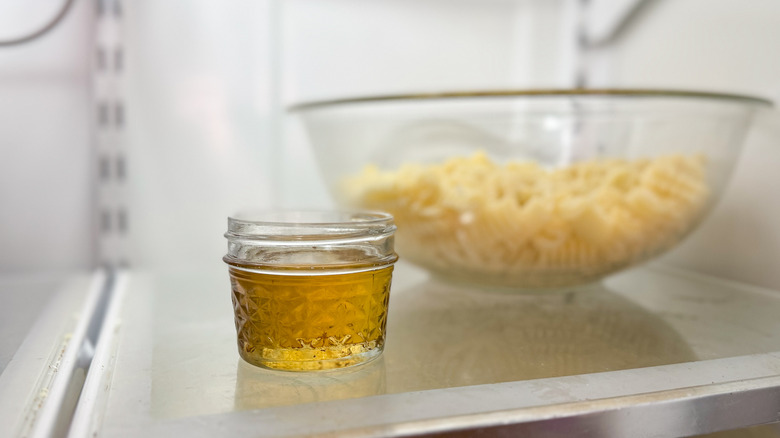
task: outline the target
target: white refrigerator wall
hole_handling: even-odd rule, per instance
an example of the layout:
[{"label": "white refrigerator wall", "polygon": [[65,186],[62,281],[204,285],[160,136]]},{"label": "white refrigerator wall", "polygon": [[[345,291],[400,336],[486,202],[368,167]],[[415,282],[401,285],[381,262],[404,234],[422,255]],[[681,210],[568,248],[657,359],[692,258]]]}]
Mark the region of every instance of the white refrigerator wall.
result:
[{"label": "white refrigerator wall", "polygon": [[[367,2],[351,0],[291,0],[285,2],[282,10],[281,67],[282,104],[288,106],[293,103],[332,98],[422,92],[540,87],[559,88],[571,87],[575,81],[577,1],[564,0],[537,1],[533,0],[382,0]],[[330,206],[332,201],[321,181],[309,141],[299,120],[292,116],[283,117],[285,142],[281,157],[282,192],[280,206],[292,208]]]},{"label": "white refrigerator wall", "polygon": [[227,245],[221,235],[226,231],[226,215],[245,208],[269,208],[275,204],[277,174],[274,162],[279,145],[276,135],[274,73],[272,62],[272,4],[268,1],[143,1],[125,2],[122,29],[126,55],[122,90],[126,111],[125,129],[120,140],[127,155],[127,176],[122,193],[127,210],[126,236],[123,240],[127,262],[133,267],[166,269],[175,268],[195,269],[219,263]]},{"label": "white refrigerator wall", "polygon": [[[593,49],[587,57],[589,63],[588,86],[642,87],[693,89],[748,93],[780,101],[780,3],[772,0],[668,0],[647,2],[613,41]],[[780,112],[773,110],[760,114],[749,137],[727,192],[715,211],[687,241],[665,258],[666,262],[719,276],[780,289],[780,152]]]},{"label": "white refrigerator wall", "polygon": [[[86,269],[93,264],[93,224],[91,146],[90,131],[93,113],[90,103],[90,81],[92,22],[94,3],[87,1],[76,1],[71,10],[59,26],[39,39],[23,45],[0,47],[0,273],[34,271]],[[17,38],[39,28],[56,14],[63,2],[59,0],[0,1],[0,41]]]},{"label": "white refrigerator wall", "polygon": [[[549,86],[567,86],[571,80],[567,65],[574,51],[574,40],[564,35],[573,16],[566,1],[382,0],[367,2],[353,0],[225,1],[164,2],[141,0],[124,4],[123,31],[127,54],[123,93],[126,104],[126,131],[122,140],[127,154],[127,181],[123,191],[128,212],[127,239],[130,266],[149,268],[188,268],[214,265],[225,252],[226,216],[242,209],[280,207],[316,208],[330,205],[330,197],[322,185],[311,148],[297,121],[283,111],[288,104],[312,99],[437,89],[504,88],[537,83]],[[545,50],[547,45],[561,46],[561,50]],[[538,32],[546,38],[529,38]]]},{"label": "white refrigerator wall", "polygon": [[[162,268],[212,266],[224,252],[225,216],[243,208],[330,206],[330,197],[321,183],[308,139],[298,121],[284,112],[286,105],[311,99],[421,91],[572,86],[581,60],[586,60],[588,86],[692,88],[754,93],[780,99],[780,4],[771,0],[649,0],[611,40],[589,50],[580,60],[576,51],[579,0],[488,0],[288,0],[168,1],[139,0],[121,2],[121,43],[124,49],[124,71],[117,94],[124,101],[124,128],[115,139],[125,155],[125,181],[98,201],[126,209],[122,257],[133,266]],[[103,235],[95,246],[95,175],[98,164],[90,135],[97,108],[92,100],[93,28],[97,1],[76,0],[73,10],[51,34],[29,45],[0,49],[0,244],[0,271],[85,268],[94,263],[95,250],[114,237]],[[780,178],[774,171],[780,161],[780,115],[768,111],[759,118],[725,199],[700,230],[665,260],[673,264],[780,289],[780,272],[774,261],[780,259],[780,203],[775,200]],[[0,3],[0,39],[41,24],[62,3],[52,0]],[[592,8],[607,8],[596,17],[618,17],[636,1],[590,1]],[[102,0],[110,11],[116,0]]]}]

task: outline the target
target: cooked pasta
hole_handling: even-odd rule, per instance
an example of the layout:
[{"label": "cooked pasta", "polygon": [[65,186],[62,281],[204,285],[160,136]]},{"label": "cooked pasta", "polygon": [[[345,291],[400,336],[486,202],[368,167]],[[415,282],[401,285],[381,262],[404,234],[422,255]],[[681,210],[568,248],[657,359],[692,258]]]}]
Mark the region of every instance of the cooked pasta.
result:
[{"label": "cooked pasta", "polygon": [[677,242],[699,217],[708,197],[705,175],[706,161],[703,156],[670,155],[632,161],[608,159],[578,163],[549,171],[532,162],[510,162],[500,166],[481,152],[469,157],[457,157],[436,165],[407,164],[394,171],[382,171],[374,165],[343,181],[343,191],[349,203],[365,208],[384,210],[394,214],[399,230],[397,236],[400,255],[436,271],[476,277],[497,283],[534,287],[563,285],[597,277],[653,255]]}]

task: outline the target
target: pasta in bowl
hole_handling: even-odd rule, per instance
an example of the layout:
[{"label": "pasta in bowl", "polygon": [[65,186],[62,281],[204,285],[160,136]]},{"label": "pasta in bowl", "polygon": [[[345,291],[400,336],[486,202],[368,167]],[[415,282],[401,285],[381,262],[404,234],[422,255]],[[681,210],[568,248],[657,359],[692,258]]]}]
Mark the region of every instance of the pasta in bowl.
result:
[{"label": "pasta in bowl", "polygon": [[359,174],[345,179],[342,187],[349,204],[391,212],[403,234],[397,242],[408,259],[446,275],[479,282],[488,274],[493,284],[547,287],[587,281],[634,263],[675,244],[700,216],[709,194],[704,178],[706,161],[703,156],[671,155],[629,162],[620,160],[589,161],[554,170],[546,170],[533,163],[516,161],[499,166],[481,152],[467,158],[453,158],[438,166],[405,165],[396,171],[381,171],[369,165]]},{"label": "pasta in bowl", "polygon": [[339,204],[386,211],[396,216],[398,254],[443,278],[452,281],[524,289],[558,288],[588,283],[653,257],[675,246],[699,223],[725,186],[753,111],[766,102],[749,97],[681,92],[557,92],[545,94],[477,95],[337,103],[302,109],[325,175]]}]

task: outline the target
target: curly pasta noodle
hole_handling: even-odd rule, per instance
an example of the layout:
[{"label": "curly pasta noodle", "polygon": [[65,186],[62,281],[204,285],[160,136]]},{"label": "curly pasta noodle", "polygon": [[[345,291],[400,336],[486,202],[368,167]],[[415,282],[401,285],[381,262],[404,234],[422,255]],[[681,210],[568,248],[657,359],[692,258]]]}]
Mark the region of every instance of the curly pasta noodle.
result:
[{"label": "curly pasta noodle", "polygon": [[399,252],[408,259],[442,273],[500,284],[530,287],[560,286],[591,280],[656,254],[674,245],[699,217],[708,197],[704,156],[669,155],[632,161],[608,159],[577,163],[565,168],[547,170],[532,162],[510,162],[500,166],[480,152],[470,157],[458,157],[436,165],[407,164],[394,171],[382,171],[372,164],[358,174],[346,179],[342,188],[348,202],[361,207],[388,211],[394,215],[399,229],[397,237]]}]

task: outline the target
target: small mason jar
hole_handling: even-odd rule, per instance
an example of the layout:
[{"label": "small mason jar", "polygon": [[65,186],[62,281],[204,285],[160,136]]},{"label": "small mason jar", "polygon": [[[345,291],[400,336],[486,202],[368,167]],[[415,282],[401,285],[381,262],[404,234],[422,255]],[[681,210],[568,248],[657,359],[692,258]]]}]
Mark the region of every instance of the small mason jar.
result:
[{"label": "small mason jar", "polygon": [[228,264],[231,284],[239,353],[250,364],[273,369],[292,370],[325,370],[365,363],[379,356],[384,346],[388,305],[393,266],[397,258],[394,248],[395,227],[392,215],[375,212],[282,211],[243,214],[228,218],[228,254],[222,259]]}]

